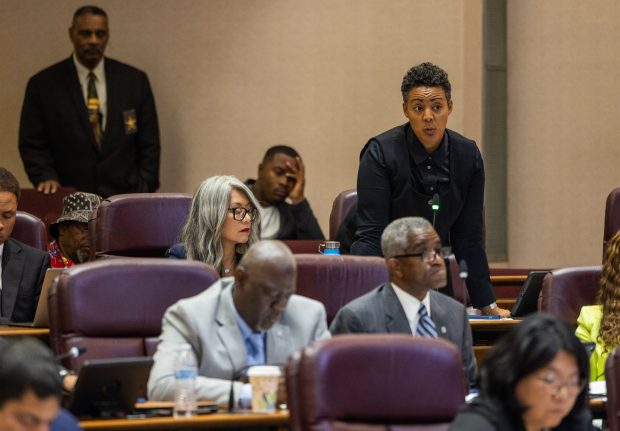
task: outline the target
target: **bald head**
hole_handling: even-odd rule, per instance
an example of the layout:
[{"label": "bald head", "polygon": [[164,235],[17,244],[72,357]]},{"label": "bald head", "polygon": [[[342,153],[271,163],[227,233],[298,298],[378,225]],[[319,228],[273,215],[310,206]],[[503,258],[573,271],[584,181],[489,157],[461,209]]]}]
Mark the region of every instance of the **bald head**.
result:
[{"label": "bald head", "polygon": [[238,266],[247,272],[251,273],[257,270],[266,269],[280,273],[287,273],[296,275],[296,263],[292,253],[288,247],[280,241],[270,240],[264,240],[256,243],[245,253],[240,261]]},{"label": "bald head", "polygon": [[233,292],[233,299],[236,310],[248,325],[255,331],[267,330],[276,323],[284,312],[290,296],[295,292],[296,284],[296,263],[290,250],[281,241],[259,241],[250,247],[243,257],[235,270],[235,286]]}]

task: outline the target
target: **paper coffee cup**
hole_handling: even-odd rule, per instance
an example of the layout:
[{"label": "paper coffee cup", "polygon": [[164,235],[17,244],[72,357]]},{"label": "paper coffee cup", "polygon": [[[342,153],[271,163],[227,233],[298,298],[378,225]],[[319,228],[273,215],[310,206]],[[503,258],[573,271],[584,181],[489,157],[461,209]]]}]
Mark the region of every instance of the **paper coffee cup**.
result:
[{"label": "paper coffee cup", "polygon": [[252,412],[275,412],[279,379],[281,374],[279,367],[275,366],[261,366],[252,366],[248,371],[249,381],[252,387]]}]

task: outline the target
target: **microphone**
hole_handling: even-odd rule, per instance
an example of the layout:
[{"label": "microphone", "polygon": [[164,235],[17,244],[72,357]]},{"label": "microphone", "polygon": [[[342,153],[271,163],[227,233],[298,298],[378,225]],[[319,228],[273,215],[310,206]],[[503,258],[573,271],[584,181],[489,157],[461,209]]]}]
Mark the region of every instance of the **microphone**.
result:
[{"label": "microphone", "polygon": [[440,200],[439,196],[436,192],[428,202],[429,206],[430,206],[433,213],[433,220],[432,224],[434,228],[435,226],[436,213],[440,210]]},{"label": "microphone", "polygon": [[465,260],[461,260],[459,263],[459,276],[462,282],[463,288],[463,304],[467,309],[467,288],[466,281],[468,277],[468,268],[467,264]]},{"label": "microphone", "polygon": [[461,260],[459,263],[459,277],[465,282],[468,277],[468,268],[467,264],[465,260]]},{"label": "microphone", "polygon": [[74,346],[66,352],[55,356],[54,359],[57,362],[69,358],[76,358],[80,356],[86,352],[86,348],[82,347],[78,347]]}]

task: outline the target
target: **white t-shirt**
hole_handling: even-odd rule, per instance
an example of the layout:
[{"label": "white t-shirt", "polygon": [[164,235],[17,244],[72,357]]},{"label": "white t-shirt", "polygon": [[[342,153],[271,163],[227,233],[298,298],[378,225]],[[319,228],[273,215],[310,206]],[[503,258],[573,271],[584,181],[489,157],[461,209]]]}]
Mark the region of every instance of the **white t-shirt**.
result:
[{"label": "white t-shirt", "polygon": [[260,214],[261,220],[261,236],[260,234],[261,239],[275,239],[280,229],[280,214],[278,208],[274,206],[263,207],[262,205],[259,205],[258,210]]}]

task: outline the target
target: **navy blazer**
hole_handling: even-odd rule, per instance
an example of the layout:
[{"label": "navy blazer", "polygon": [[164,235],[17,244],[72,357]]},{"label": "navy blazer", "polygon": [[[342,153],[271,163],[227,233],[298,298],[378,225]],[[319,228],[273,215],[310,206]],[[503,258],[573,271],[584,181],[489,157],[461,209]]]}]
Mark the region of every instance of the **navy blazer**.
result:
[{"label": "navy blazer", "polygon": [[74,62],[71,57],[35,74],[28,82],[21,115],[19,134],[19,150],[26,171],[31,182],[35,185],[46,180],[57,180],[64,186],[72,186],[81,191],[96,193],[104,197],[122,193],[155,191],[159,186],[160,145],[158,124],[154,100],[146,73],[130,66],[108,58],[104,59],[107,95],[106,126],[104,132],[101,153],[97,149],[95,139],[88,118],[88,113]]},{"label": "navy blazer", "polygon": [[37,306],[45,273],[50,266],[50,258],[48,253],[31,247],[9,237],[5,242],[2,257],[2,290],[0,294],[1,305],[0,309],[2,317],[7,318],[14,322],[28,322],[33,321]]}]

